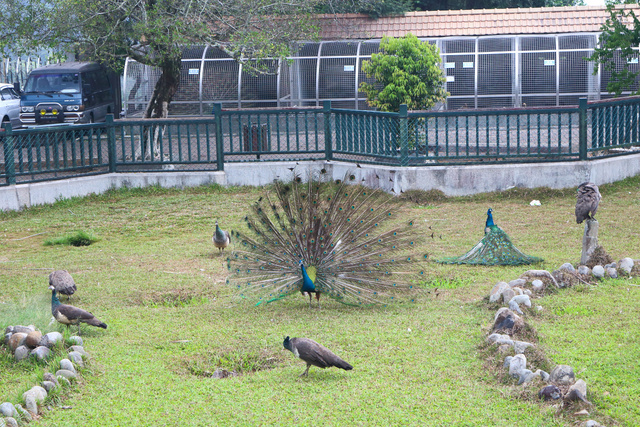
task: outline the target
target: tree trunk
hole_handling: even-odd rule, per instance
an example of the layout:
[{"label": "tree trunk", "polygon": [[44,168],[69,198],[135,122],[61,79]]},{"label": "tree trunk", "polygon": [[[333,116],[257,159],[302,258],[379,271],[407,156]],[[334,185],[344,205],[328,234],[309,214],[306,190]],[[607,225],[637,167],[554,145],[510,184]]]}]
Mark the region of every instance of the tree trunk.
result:
[{"label": "tree trunk", "polygon": [[580,264],[585,265],[593,253],[598,245],[598,239],[597,239],[599,224],[597,220],[593,220],[587,219],[585,225],[585,229],[583,237],[582,251]]},{"label": "tree trunk", "polygon": [[[152,96],[149,102],[144,115],[145,118],[168,118],[168,107],[173,97],[177,91],[180,79],[181,58],[168,58],[160,64],[162,73],[154,88]],[[143,135],[145,159],[156,159],[159,155],[159,151],[158,146],[161,140],[164,126],[155,126],[146,127]]]}]

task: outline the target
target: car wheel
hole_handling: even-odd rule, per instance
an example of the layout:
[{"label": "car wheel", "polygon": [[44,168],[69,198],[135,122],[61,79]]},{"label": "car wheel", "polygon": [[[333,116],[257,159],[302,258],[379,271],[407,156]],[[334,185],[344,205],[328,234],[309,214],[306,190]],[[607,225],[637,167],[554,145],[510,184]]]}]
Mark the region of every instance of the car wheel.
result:
[{"label": "car wheel", "polygon": [[2,129],[4,130],[10,122],[10,121],[8,117],[4,117],[0,125],[0,129]]}]

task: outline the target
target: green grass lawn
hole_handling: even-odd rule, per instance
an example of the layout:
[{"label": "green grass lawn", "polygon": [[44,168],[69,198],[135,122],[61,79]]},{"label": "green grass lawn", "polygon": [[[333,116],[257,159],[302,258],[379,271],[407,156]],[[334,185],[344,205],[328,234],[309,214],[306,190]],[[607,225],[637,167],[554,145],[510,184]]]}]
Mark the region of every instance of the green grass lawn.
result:
[{"label": "green grass lawn", "polygon": [[[242,228],[248,205],[262,195],[262,189],[209,187],[180,191],[155,188],[123,190],[0,215],[0,328],[15,324],[33,324],[44,332],[65,329],[51,322],[47,274],[56,269],[68,269],[79,287],[70,304],[89,310],[108,325],[108,330],[82,326],[82,336],[92,360],[66,398],[56,399],[38,426],[170,425],[365,425],[571,426],[583,419],[529,397],[538,390],[523,391],[487,362],[483,344],[496,310],[485,299],[495,282],[515,279],[529,267],[471,267],[426,263],[425,287],[440,289],[437,297],[432,293],[415,304],[356,309],[323,299],[323,309],[308,308],[308,300],[298,295],[263,306],[237,299],[226,284],[226,262],[211,242],[215,219],[227,230]],[[640,340],[640,280],[634,277],[559,291],[534,302],[545,309],[526,318],[536,330],[540,348],[552,364],[569,364],[588,385],[588,398],[594,405],[590,417],[608,425],[640,426],[640,366],[637,362]],[[538,267],[552,271],[565,262],[578,263],[584,226],[574,223],[574,191],[512,190],[503,193],[448,199],[433,193],[413,195],[397,202],[398,218],[413,217],[426,239],[422,248],[432,259],[463,254],[482,238],[487,208],[493,207],[495,219],[522,252],[546,258]],[[598,212],[600,244],[617,260],[626,256],[640,259],[640,177],[601,187],[603,198]],[[309,337],[323,344],[354,366],[352,371],[311,367],[308,378],[299,378],[306,364],[281,348],[284,335]],[[37,383],[44,367],[30,363],[14,363],[4,348],[0,352],[0,400],[18,403],[22,393]],[[98,240],[89,246],[43,245],[47,241],[71,235],[82,230]],[[207,378],[219,366],[248,370],[240,376],[223,379]],[[542,206],[529,206],[531,199],[541,200]]]}]

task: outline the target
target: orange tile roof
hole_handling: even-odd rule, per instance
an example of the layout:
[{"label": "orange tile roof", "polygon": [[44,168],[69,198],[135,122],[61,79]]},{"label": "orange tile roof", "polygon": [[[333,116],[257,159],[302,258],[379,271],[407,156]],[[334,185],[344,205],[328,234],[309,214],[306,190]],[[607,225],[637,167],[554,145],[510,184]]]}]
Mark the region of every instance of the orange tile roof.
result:
[{"label": "orange tile roof", "polygon": [[[460,10],[416,12],[410,12],[402,16],[380,18],[376,20],[370,19],[366,15],[352,14],[339,15],[337,19],[332,15],[320,15],[320,39],[325,40],[354,39],[378,39],[385,35],[399,37],[411,33],[421,38],[432,37],[497,35],[578,33],[576,32],[598,32],[609,15],[604,6],[569,6],[565,7],[496,9]],[[634,5],[616,6],[633,9],[636,14],[640,14],[640,6]]]}]

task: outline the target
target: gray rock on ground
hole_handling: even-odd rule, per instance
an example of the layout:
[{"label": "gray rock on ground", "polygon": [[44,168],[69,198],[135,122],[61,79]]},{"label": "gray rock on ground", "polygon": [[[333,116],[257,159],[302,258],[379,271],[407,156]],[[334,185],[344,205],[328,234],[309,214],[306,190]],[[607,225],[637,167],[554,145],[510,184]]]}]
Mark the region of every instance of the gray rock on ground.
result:
[{"label": "gray rock on ground", "polygon": [[73,345],[83,346],[83,341],[81,337],[79,336],[72,336],[68,339],[75,344]]},{"label": "gray rock on ground", "polygon": [[490,293],[489,301],[492,303],[500,302],[500,301],[502,297],[502,292],[510,286],[505,282],[499,282],[495,284]]},{"label": "gray rock on ground", "polygon": [[16,416],[16,412],[15,408],[13,404],[9,402],[5,402],[1,404],[0,405],[0,414],[1,414],[6,417],[11,417]]},{"label": "gray rock on ground", "polygon": [[513,341],[509,335],[503,334],[493,333],[488,336],[487,340],[488,342],[500,345],[503,344],[513,345]]},{"label": "gray rock on ground", "polygon": [[529,296],[525,294],[521,294],[523,295],[517,295],[513,297],[511,301],[515,301],[516,302],[520,305],[524,305],[529,308],[531,308],[531,301]]},{"label": "gray rock on ground", "polygon": [[41,360],[48,358],[52,351],[48,348],[50,347],[42,346],[38,346],[30,352],[30,355],[35,357]]},{"label": "gray rock on ground", "polygon": [[512,298],[509,302],[509,309],[519,314],[523,315],[524,313],[520,308],[519,304]]},{"label": "gray rock on ground", "polygon": [[41,386],[48,392],[49,392],[56,387],[56,383],[55,383],[51,381],[45,381],[42,381]]},{"label": "gray rock on ground", "polygon": [[43,375],[43,380],[52,382],[57,385],[58,385],[58,383],[57,379],[54,374],[48,372]]},{"label": "gray rock on ground", "polygon": [[634,264],[634,263],[633,259],[627,257],[620,260],[619,266],[620,270],[622,270],[626,272],[626,274],[630,274],[633,268]]},{"label": "gray rock on ground", "polygon": [[539,291],[543,290],[544,286],[544,282],[543,281],[539,279],[536,279],[532,281],[532,287],[534,290],[535,291]]},{"label": "gray rock on ground", "polygon": [[512,288],[508,287],[502,291],[502,297],[504,302],[507,303],[516,295],[516,293]]},{"label": "gray rock on ground", "polygon": [[564,263],[557,269],[560,270],[566,271],[570,273],[574,273],[577,271],[571,263]]},{"label": "gray rock on ground", "polygon": [[80,367],[84,367],[84,363],[83,359],[82,354],[76,351],[70,351],[68,355],[71,361]]},{"label": "gray rock on ground", "polygon": [[508,283],[513,289],[513,287],[517,287],[524,288],[525,284],[527,283],[525,279],[519,278],[513,280]]},{"label": "gray rock on ground", "polygon": [[537,372],[532,372],[531,370],[527,369],[523,369],[520,373],[520,375],[518,381],[518,385],[520,385],[528,383],[532,381],[540,376],[540,370],[535,371]]},{"label": "gray rock on ground", "polygon": [[607,276],[614,279],[619,277],[618,276],[617,269],[613,267],[610,267],[606,269]]},{"label": "gray rock on ground", "polygon": [[18,404],[15,405],[16,410],[20,417],[22,421],[29,422],[30,422],[34,419],[33,418],[30,412],[22,407],[22,405]]},{"label": "gray rock on ground", "polygon": [[22,325],[14,325],[13,328],[12,332],[15,333],[23,333],[28,334],[36,329],[33,325],[24,326]]},{"label": "gray rock on ground", "polygon": [[588,266],[584,265],[580,265],[577,270],[578,274],[584,275],[588,275],[591,274],[591,270]]},{"label": "gray rock on ground", "polygon": [[570,385],[575,383],[575,375],[572,367],[568,365],[559,365],[554,368],[550,374],[549,381],[554,384],[561,385]]},{"label": "gray rock on ground", "polygon": [[515,354],[524,354],[527,348],[533,347],[534,345],[530,343],[522,341],[513,341],[513,346]]},{"label": "gray rock on ground", "polygon": [[88,352],[87,354],[83,347],[83,346],[76,345],[72,345],[69,349],[69,352],[74,351],[79,352],[84,358],[88,357]]},{"label": "gray rock on ground", "polygon": [[554,285],[557,289],[558,288],[560,287],[557,281],[553,275],[549,272],[545,270],[529,270],[527,271],[520,276],[523,278],[538,278],[536,279],[546,278],[550,280]]},{"label": "gray rock on ground", "polygon": [[29,355],[29,349],[26,345],[22,345],[17,348],[16,348],[14,353],[14,357],[16,361],[20,361],[26,359]]},{"label": "gray rock on ground", "polygon": [[510,366],[511,361],[513,358],[513,356],[508,356],[506,357],[505,357],[503,365],[504,368],[509,368]]},{"label": "gray rock on ground", "polygon": [[518,379],[526,368],[526,358],[523,354],[519,354],[512,357],[510,361],[509,370],[509,375]]},{"label": "gray rock on ground", "polygon": [[68,380],[74,379],[78,376],[75,372],[64,369],[60,369],[58,370],[57,370],[55,375],[59,378],[62,377],[67,379]]},{"label": "gray rock on ground", "polygon": [[594,420],[588,420],[582,425],[585,427],[603,427],[601,424]]},{"label": "gray rock on ground", "polygon": [[15,418],[12,417],[8,417],[4,419],[6,426],[7,427],[19,427],[18,423]]},{"label": "gray rock on ground", "polygon": [[54,331],[46,334],[45,334],[40,342],[40,346],[45,346],[50,348],[54,346],[57,342],[63,341],[63,335],[56,331]]},{"label": "gray rock on ground", "polygon": [[72,362],[68,359],[63,359],[59,362],[61,370],[67,370],[73,372],[74,374],[77,373],[75,367],[74,367]]},{"label": "gray rock on ground", "polygon": [[567,393],[564,398],[567,401],[581,401],[585,403],[590,404],[590,403],[587,399],[587,386],[585,380],[579,379],[570,387]]},{"label": "gray rock on ground", "polygon": [[33,386],[31,389],[23,393],[22,397],[24,401],[28,395],[33,395],[37,402],[39,403],[43,403],[47,396],[47,392],[46,391],[43,387],[39,386]]},{"label": "gray rock on ground", "polygon": [[34,395],[32,394],[28,394],[24,399],[25,404],[25,408],[31,413],[35,415],[39,414],[38,413],[38,404]]},{"label": "gray rock on ground", "polygon": [[605,273],[605,271],[603,267],[599,265],[597,265],[593,267],[592,272],[593,276],[600,279],[604,277]]}]

